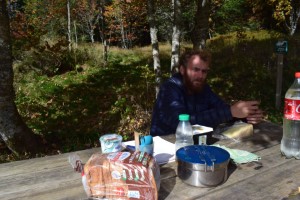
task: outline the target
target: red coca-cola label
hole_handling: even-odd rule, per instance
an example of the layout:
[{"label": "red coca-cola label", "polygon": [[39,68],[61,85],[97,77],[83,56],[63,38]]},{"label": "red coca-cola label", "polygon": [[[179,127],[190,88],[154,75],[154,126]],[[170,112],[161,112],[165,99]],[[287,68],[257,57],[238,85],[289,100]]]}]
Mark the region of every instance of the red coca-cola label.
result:
[{"label": "red coca-cola label", "polygon": [[300,100],[297,100],[285,98],[284,114],[284,118],[292,120],[300,120]]}]

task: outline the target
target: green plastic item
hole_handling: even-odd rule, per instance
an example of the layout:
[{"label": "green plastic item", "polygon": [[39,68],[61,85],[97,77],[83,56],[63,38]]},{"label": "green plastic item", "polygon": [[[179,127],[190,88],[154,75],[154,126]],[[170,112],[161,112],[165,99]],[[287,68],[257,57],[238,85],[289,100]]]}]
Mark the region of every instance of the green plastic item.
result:
[{"label": "green plastic item", "polygon": [[188,121],[190,117],[188,114],[180,114],[179,116],[179,120],[182,121]]},{"label": "green plastic item", "polygon": [[214,146],[219,147],[225,150],[230,154],[230,158],[232,159],[235,164],[242,164],[251,162],[260,160],[262,158],[257,155],[247,151],[236,149],[231,149],[227,147],[217,144],[215,145],[211,145]]}]

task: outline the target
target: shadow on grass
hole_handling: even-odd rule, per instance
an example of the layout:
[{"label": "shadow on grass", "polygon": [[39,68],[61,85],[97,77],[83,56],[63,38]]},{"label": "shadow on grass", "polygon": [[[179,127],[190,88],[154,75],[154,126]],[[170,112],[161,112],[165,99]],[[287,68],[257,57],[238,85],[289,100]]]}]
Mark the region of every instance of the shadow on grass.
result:
[{"label": "shadow on grass", "polygon": [[[85,81],[79,83],[66,85],[65,87],[57,86],[52,90],[53,94],[48,94],[50,98],[46,106],[41,104],[27,104],[26,107],[34,113],[38,113],[36,117],[27,120],[27,124],[33,129],[42,134],[46,140],[61,151],[66,152],[84,149],[92,147],[99,146],[99,138],[102,134],[111,133],[118,133],[123,135],[125,139],[132,139],[133,130],[149,126],[149,118],[144,120],[145,125],[141,125],[139,121],[134,122],[134,118],[137,113],[151,110],[155,95],[152,81],[149,73],[149,80],[146,76],[149,72],[146,66],[141,66],[137,64],[129,65],[114,64],[106,67],[100,67],[85,77]],[[131,124],[131,129],[122,126],[127,123],[128,119]],[[142,109],[138,112],[135,110]]]}]

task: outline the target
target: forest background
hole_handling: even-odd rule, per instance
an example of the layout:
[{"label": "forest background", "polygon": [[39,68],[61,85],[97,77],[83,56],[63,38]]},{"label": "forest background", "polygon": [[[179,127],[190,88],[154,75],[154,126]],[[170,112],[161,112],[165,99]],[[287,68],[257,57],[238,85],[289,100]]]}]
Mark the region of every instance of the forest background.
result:
[{"label": "forest background", "polygon": [[[283,102],[279,109],[275,107],[275,102],[278,56],[275,50],[275,44],[282,40],[288,41],[288,52],[283,55],[284,62],[281,100],[294,78],[294,72],[299,70],[299,48],[300,42],[297,29],[300,13],[300,5],[299,1],[283,0],[210,0],[82,0],[9,0],[7,5],[11,30],[14,79],[15,103],[22,119],[34,134],[41,136],[48,149],[40,155],[69,152],[99,146],[99,136],[108,133],[117,133],[122,135],[124,140],[132,140],[134,130],[145,134],[149,132],[152,109],[159,84],[173,73],[176,65],[176,55],[186,48],[205,48],[213,53],[212,69],[208,80],[215,92],[228,102],[240,99],[257,99],[261,101],[261,106],[266,114],[266,120],[281,124]],[[31,157],[27,154],[17,156],[8,148],[1,134],[0,151],[0,163]],[[200,20],[200,45],[195,43],[195,28]],[[157,37],[153,39],[153,29]]]}]

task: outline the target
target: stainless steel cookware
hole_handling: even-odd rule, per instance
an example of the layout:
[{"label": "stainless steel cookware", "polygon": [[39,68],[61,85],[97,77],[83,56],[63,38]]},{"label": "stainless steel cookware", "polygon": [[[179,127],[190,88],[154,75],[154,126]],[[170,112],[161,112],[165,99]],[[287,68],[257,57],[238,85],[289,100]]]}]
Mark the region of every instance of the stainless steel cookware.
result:
[{"label": "stainless steel cookware", "polygon": [[227,180],[227,171],[228,165],[230,158],[230,154],[225,150],[221,148],[213,146],[201,145],[192,145],[184,147],[177,150],[176,155],[177,160],[178,164],[177,169],[177,174],[180,179],[184,182],[190,185],[201,187],[213,187],[219,185],[223,183]]}]

